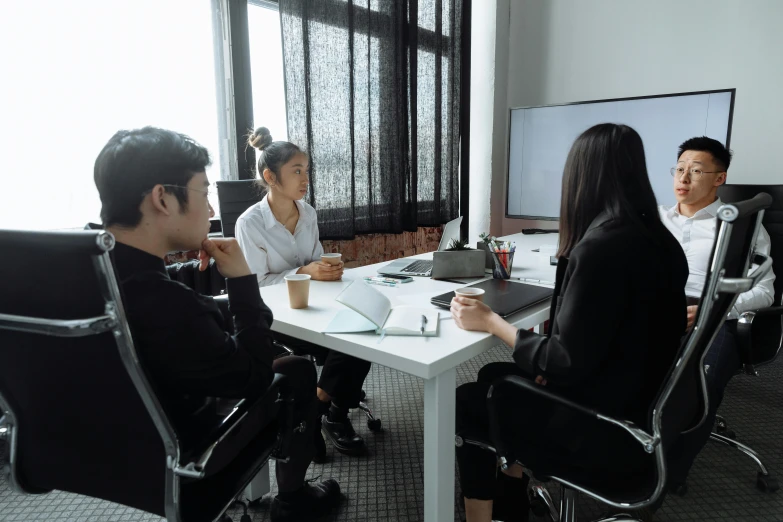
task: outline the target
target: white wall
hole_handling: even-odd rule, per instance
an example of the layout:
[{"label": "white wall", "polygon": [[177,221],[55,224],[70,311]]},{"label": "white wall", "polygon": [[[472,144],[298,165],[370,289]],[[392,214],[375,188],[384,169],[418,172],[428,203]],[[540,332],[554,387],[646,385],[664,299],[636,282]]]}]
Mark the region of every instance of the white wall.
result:
[{"label": "white wall", "polygon": [[[492,173],[499,168],[493,161],[494,117],[496,108],[504,106],[507,99],[505,90],[507,74],[507,55],[496,58],[496,42],[498,38],[496,32],[498,4],[504,6],[504,13],[509,12],[508,0],[482,0],[472,4],[471,33],[470,138],[470,172],[469,231],[468,240],[474,245],[480,234],[490,231],[490,202],[494,202],[491,192],[493,180]],[[497,98],[496,88],[499,84],[502,91],[502,98]],[[496,69],[503,73],[498,82],[496,78]],[[499,41],[507,40],[507,32]]]},{"label": "white wall", "polygon": [[[653,2],[638,0],[511,0],[509,8],[507,87],[507,100],[502,117],[495,118],[493,144],[497,155],[492,165],[493,233],[513,233],[525,226],[555,227],[555,223],[502,219],[498,230],[496,208],[505,209],[506,146],[509,108],[611,98],[730,88],[737,88],[730,148],[736,153],[729,171],[729,182],[754,184],[783,183],[783,170],[779,150],[783,145],[783,44],[780,31],[783,14],[783,0],[657,0]],[[496,68],[499,72],[503,66],[498,61]],[[498,13],[499,25],[504,18]]]}]

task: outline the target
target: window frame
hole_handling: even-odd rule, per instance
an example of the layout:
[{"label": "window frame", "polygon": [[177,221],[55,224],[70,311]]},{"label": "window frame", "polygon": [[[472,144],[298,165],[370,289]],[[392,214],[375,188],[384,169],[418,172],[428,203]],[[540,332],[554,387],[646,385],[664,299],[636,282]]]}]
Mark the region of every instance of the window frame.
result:
[{"label": "window frame", "polygon": [[[224,90],[218,105],[221,112],[230,114],[229,119],[234,119],[228,126],[235,130],[229,140],[231,149],[235,151],[235,170],[228,169],[234,179],[253,179],[254,151],[245,147],[241,138],[249,128],[253,128],[252,77],[250,66],[250,49],[247,10],[249,5],[279,10],[279,0],[212,0],[214,6],[221,6],[224,20],[221,24],[229,34],[223,40],[223,52],[216,54],[216,68],[219,56],[231,56],[230,63],[223,63],[224,78],[229,78],[234,96]],[[460,150],[459,173],[459,211],[462,218],[461,233],[464,238],[468,236],[469,211],[470,101],[470,65],[472,0],[463,0],[462,19],[461,68]],[[437,54],[439,38],[452,38],[418,26],[413,31],[410,27],[406,30],[417,52],[410,52],[410,68],[417,67],[417,53],[419,49]],[[330,4],[333,9],[346,9],[351,4],[337,0],[318,0]],[[344,26],[327,17],[318,17],[318,22],[338,27]],[[410,19],[417,18],[417,3],[413,2],[409,14]],[[367,8],[352,6],[360,12],[366,12]],[[374,11],[373,16],[389,16]],[[415,97],[415,83],[411,88]],[[414,185],[411,190],[418,190]],[[436,188],[436,197],[439,192]]]}]

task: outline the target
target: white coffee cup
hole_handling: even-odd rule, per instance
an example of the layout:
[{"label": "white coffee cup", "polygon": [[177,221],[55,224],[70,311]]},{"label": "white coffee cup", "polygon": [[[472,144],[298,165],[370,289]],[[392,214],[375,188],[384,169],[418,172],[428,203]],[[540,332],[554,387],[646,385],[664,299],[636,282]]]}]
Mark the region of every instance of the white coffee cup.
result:
[{"label": "white coffee cup", "polygon": [[468,287],[464,287],[455,290],[455,294],[460,297],[475,299],[483,302],[485,291],[484,289]]},{"label": "white coffee cup", "polygon": [[302,309],[308,307],[309,297],[309,289],[311,276],[307,274],[289,274],[284,277],[286,282],[289,296],[289,304],[291,309]]},{"label": "white coffee cup", "polygon": [[341,261],[341,253],[325,253],[321,255],[321,261],[327,264],[332,265],[339,265]]}]

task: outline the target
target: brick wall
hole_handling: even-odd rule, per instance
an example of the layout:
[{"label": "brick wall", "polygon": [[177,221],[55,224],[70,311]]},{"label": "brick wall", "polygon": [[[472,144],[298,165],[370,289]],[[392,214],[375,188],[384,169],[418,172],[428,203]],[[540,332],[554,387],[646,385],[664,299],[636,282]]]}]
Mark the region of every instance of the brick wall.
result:
[{"label": "brick wall", "polygon": [[[437,250],[442,233],[442,227],[421,227],[415,232],[404,232],[400,234],[370,234],[358,236],[352,240],[338,241],[326,240],[322,242],[325,252],[334,253],[342,253],[342,258],[348,268],[352,268]],[[170,253],[166,258],[166,264],[189,261],[197,258],[197,251]]]},{"label": "brick wall", "polygon": [[352,240],[341,241],[335,240],[325,240],[322,243],[326,253],[342,253],[342,258],[348,268],[352,268],[392,260],[417,254],[437,250],[442,233],[442,227],[421,227],[415,232],[404,232],[400,234],[370,234],[358,236]]}]

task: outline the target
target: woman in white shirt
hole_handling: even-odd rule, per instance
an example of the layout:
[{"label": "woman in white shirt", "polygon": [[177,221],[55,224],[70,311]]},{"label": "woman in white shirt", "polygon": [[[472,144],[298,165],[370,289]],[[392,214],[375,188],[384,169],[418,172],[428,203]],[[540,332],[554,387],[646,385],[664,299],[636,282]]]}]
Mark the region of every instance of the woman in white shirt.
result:
[{"label": "woman in white shirt", "polygon": [[[315,281],[334,281],[342,279],[343,263],[333,266],[319,261],[324,249],[320,242],[315,209],[303,201],[309,185],[309,162],[307,154],[299,147],[289,142],[273,141],[267,128],[259,127],[250,137],[247,143],[256,149],[259,190],[267,193],[260,202],[252,206],[240,216],[236,224],[236,236],[252,271],[257,275],[260,287],[283,282],[286,274],[309,274]],[[280,341],[303,353],[314,355],[319,362],[323,359],[323,367],[317,390],[321,411],[326,414],[322,420],[322,431],[341,453],[352,455],[364,453],[365,443],[355,432],[347,415],[349,409],[357,407],[361,398],[363,382],[370,369],[369,362],[280,334],[276,334]],[[316,461],[323,456],[325,449],[322,442],[317,447]]]}]

